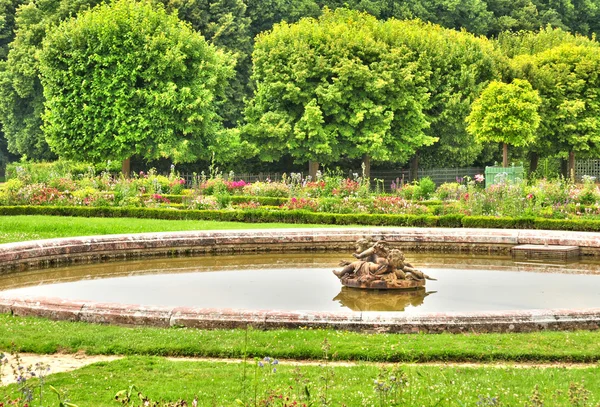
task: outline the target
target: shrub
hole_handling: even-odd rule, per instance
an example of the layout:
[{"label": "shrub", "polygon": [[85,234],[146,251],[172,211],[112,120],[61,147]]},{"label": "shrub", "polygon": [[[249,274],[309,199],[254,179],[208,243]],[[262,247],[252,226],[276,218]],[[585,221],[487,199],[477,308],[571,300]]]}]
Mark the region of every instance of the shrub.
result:
[{"label": "shrub", "polygon": [[281,182],[259,182],[261,181],[244,186],[242,190],[246,194],[256,196],[281,197],[288,197],[290,192],[289,186]]},{"label": "shrub", "polygon": [[203,195],[197,197],[190,201],[188,205],[188,209],[205,210],[213,210],[220,209],[219,204],[215,196],[201,196]]},{"label": "shrub", "polygon": [[313,199],[301,198],[291,198],[288,202],[282,205],[282,208],[290,210],[306,210],[317,211],[318,207],[317,201]]},{"label": "shrub", "polygon": [[420,199],[425,200],[429,199],[436,189],[436,185],[433,180],[429,177],[425,177],[420,180],[418,184],[418,188],[415,192],[413,199]]},{"label": "shrub", "polygon": [[439,186],[435,192],[436,197],[442,201],[453,200],[459,200],[462,194],[467,193],[467,186],[463,185],[456,182],[451,182],[449,183],[444,183]]}]

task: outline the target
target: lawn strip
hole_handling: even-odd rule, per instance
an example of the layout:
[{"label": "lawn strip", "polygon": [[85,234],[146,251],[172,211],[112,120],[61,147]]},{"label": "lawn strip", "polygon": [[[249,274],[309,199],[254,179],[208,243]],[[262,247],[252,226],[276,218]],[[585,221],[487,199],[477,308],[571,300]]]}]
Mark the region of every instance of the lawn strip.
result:
[{"label": "lawn strip", "polygon": [[323,225],[272,223],[253,223],[185,220],[171,220],[124,218],[84,218],[57,216],[39,216],[0,216],[0,243],[64,237],[133,233],[179,231],[198,230],[263,229],[296,228],[325,227],[332,227],[337,225]]},{"label": "lawn strip", "polygon": [[[110,362],[101,362],[70,372],[51,375],[46,378],[46,384],[68,392],[69,399],[80,407],[102,407],[115,405],[114,397],[117,392],[135,385],[139,391],[153,400],[191,400],[197,396],[200,406],[234,406],[237,398],[249,405],[254,405],[255,397],[258,405],[272,394],[302,401],[307,385],[312,400],[318,403],[325,396],[333,406],[393,405],[390,400],[393,396],[404,406],[424,406],[525,405],[538,385],[540,398],[550,405],[559,406],[584,405],[572,403],[575,397],[587,397],[586,405],[594,405],[600,398],[600,367],[582,369],[544,368],[532,369],[494,369],[486,367],[388,366],[384,368],[371,364],[347,367],[326,365],[301,367],[280,363],[276,365],[262,360],[263,367],[258,367],[258,361],[250,360],[247,364],[214,362],[170,361],[162,358],[137,356]],[[15,385],[3,389],[17,396]],[[51,396],[46,388],[46,398]],[[490,404],[494,398],[498,404]],[[394,387],[400,381],[402,386]],[[385,403],[380,404],[383,396]]]},{"label": "lawn strip", "polygon": [[163,329],[148,327],[123,327],[50,320],[31,317],[15,317],[8,314],[0,314],[0,349],[7,351],[14,344],[19,351],[35,353],[76,352],[82,351],[88,354],[178,356],[197,357],[240,358],[245,354],[251,357],[267,355],[280,358],[319,360],[322,356],[322,344],[327,340],[337,360],[356,360],[386,362],[443,362],[447,361],[458,362],[525,361],[536,362],[575,362],[586,363],[600,361],[600,331],[548,332],[512,334],[440,334],[436,335],[414,334],[369,334],[320,329],[272,330],[202,330],[178,328]]}]

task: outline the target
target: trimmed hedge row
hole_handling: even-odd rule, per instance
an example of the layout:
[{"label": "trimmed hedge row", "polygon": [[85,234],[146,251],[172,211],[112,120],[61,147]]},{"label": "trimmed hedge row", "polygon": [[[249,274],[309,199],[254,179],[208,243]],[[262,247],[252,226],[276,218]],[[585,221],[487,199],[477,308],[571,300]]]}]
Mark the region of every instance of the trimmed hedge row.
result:
[{"label": "trimmed hedge row", "polygon": [[200,220],[233,221],[252,223],[286,223],[386,226],[473,228],[535,229],[585,231],[600,231],[600,220],[574,219],[549,219],[528,217],[518,218],[501,218],[481,216],[467,216],[455,214],[438,216],[426,215],[355,214],[340,214],[313,212],[302,210],[271,210],[259,209],[237,210],[182,210],[159,208],[84,207],[32,206],[0,206],[0,216],[29,215],[69,216],[84,217],[122,217],[179,220]]}]

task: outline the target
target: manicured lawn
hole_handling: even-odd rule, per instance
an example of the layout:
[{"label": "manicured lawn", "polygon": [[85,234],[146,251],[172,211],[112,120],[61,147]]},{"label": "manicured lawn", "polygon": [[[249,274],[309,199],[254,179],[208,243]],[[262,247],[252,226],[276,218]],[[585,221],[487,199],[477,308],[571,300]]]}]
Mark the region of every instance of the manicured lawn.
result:
[{"label": "manicured lawn", "polygon": [[255,330],[201,330],[178,328],[164,329],[148,327],[120,327],[47,320],[42,318],[14,317],[7,314],[0,314],[0,350],[8,350],[14,345],[21,352],[46,353],[83,351],[91,354],[230,357],[241,358],[245,354],[251,357],[271,356],[281,358],[317,360],[322,357],[322,343],[326,339],[331,347],[331,352],[337,360],[348,360],[405,362],[450,361],[454,362],[529,361],[595,362],[600,360],[600,331],[548,332],[517,334],[439,334],[435,335],[369,334],[320,329],[278,330],[267,331]]},{"label": "manicured lawn", "polygon": [[[114,399],[117,392],[133,385],[152,400],[177,400],[183,398],[189,402],[197,396],[199,406],[235,406],[237,399],[249,406],[283,405],[285,398],[306,402],[306,388],[314,405],[343,406],[524,406],[531,398],[537,385],[539,389],[539,397],[549,406],[594,406],[600,398],[600,368],[596,366],[587,368],[537,368],[438,366],[388,366],[385,371],[377,365],[365,364],[354,366],[294,366],[283,363],[275,365],[266,363],[261,369],[253,359],[245,363],[171,361],[154,357],[130,357],[118,361],[97,363],[72,372],[53,375],[47,378],[47,384],[68,392],[69,399],[80,407],[109,407],[117,404]],[[272,405],[263,403],[271,394],[275,399]],[[45,397],[51,401],[54,397],[46,386]],[[6,389],[17,396],[14,385]],[[137,400],[137,390],[132,396]]]},{"label": "manicured lawn", "polygon": [[74,236],[81,236],[113,234],[194,230],[211,230],[289,228],[326,227],[323,225],[308,225],[276,223],[258,223],[254,224],[238,222],[199,221],[118,218],[85,218],[54,216],[0,216],[0,243]]}]

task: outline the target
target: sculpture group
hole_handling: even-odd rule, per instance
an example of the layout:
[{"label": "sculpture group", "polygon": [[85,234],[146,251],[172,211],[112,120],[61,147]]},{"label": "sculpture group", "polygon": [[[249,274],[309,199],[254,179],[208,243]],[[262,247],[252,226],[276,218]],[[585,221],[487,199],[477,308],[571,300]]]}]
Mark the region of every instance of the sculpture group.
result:
[{"label": "sculpture group", "polygon": [[381,240],[376,242],[363,238],[356,241],[356,251],[353,255],[357,260],[352,262],[342,261],[338,264],[344,268],[333,272],[340,280],[344,286],[360,288],[381,289],[413,289],[425,286],[425,280],[435,280],[424,273],[414,268],[410,263],[406,262],[404,254],[399,249],[390,249],[388,243]]}]

